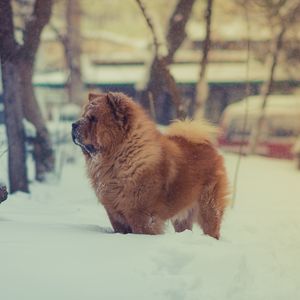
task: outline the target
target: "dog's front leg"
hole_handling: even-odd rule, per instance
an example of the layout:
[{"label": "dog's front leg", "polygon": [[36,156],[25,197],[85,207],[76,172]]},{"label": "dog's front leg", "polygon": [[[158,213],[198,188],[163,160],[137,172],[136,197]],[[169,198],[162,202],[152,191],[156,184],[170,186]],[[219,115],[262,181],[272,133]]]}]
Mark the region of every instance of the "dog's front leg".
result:
[{"label": "dog's front leg", "polygon": [[107,211],[107,213],[113,228],[116,233],[121,233],[123,234],[132,233],[132,229],[131,228],[126,221],[125,217],[119,213]]},{"label": "dog's front leg", "polygon": [[157,216],[153,214],[145,212],[141,212],[140,210],[136,210],[129,213],[126,217],[129,223],[133,233],[138,234],[148,234],[153,235],[162,234],[163,232],[164,226],[164,222]]}]

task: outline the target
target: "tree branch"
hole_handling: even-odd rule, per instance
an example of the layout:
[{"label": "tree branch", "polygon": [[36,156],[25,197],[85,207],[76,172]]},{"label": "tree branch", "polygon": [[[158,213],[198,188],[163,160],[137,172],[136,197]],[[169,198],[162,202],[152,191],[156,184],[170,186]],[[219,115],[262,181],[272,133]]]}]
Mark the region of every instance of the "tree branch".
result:
[{"label": "tree branch", "polygon": [[[147,10],[142,0],[136,0],[139,7],[152,34],[154,47],[155,51],[155,56],[152,64],[158,65],[159,69],[162,74],[166,84],[166,87],[171,97],[171,99],[175,107],[176,111],[176,117],[180,119],[185,118],[185,113],[183,109],[182,98],[181,94],[178,88],[175,80],[168,68],[168,64],[165,57],[161,57],[159,51],[159,44],[158,40],[157,31],[151,18],[147,11]],[[153,100],[153,94],[149,98]]]},{"label": "tree branch", "polygon": [[178,0],[178,1],[172,14],[170,19],[166,36],[167,45],[168,49],[168,54],[165,59],[169,65],[173,60],[174,55],[186,37],[186,30],[185,32],[186,25],[190,17],[195,0]]},{"label": "tree branch", "polygon": [[25,25],[24,33],[23,38],[24,43],[20,50],[20,55],[28,59],[33,61],[38,48],[40,42],[40,38],[42,31],[45,26],[49,21],[51,14],[53,0],[36,0],[34,6],[33,12],[29,20]]},{"label": "tree branch", "polygon": [[207,4],[205,12],[205,17],[206,33],[203,45],[202,53],[202,57],[200,65],[200,71],[198,81],[196,87],[195,116],[199,117],[203,117],[205,112],[205,103],[208,97],[208,89],[209,91],[208,85],[205,79],[208,62],[208,56],[211,43],[211,24],[212,16],[213,0],[207,0]]},{"label": "tree branch", "polygon": [[11,2],[7,0],[0,0],[0,18],[1,22],[0,31],[0,56],[3,61],[5,61],[13,59],[16,57],[19,46],[15,40],[14,35],[14,31],[12,30],[13,26],[13,14],[11,4]]},{"label": "tree branch", "polygon": [[262,93],[262,101],[260,113],[256,122],[252,130],[249,143],[250,147],[249,148],[249,154],[255,154],[257,146],[260,140],[261,133],[263,124],[265,117],[265,112],[267,104],[268,96],[271,94],[274,81],[275,71],[278,64],[278,58],[283,45],[283,39],[287,29],[283,23],[280,31],[275,39],[272,54],[270,71],[268,80],[265,83],[262,88],[261,95]]},{"label": "tree branch", "polygon": [[138,5],[144,17],[149,29],[150,29],[152,36],[154,48],[155,56],[159,56],[160,52],[160,45],[157,32],[151,17],[150,16],[142,0],[136,0],[136,2]]},{"label": "tree branch", "polygon": [[208,55],[211,43],[211,26],[212,12],[213,0],[207,0],[207,6],[205,14],[206,26],[206,34],[203,47],[203,53],[201,63],[201,68],[199,77],[199,81],[202,81],[204,78],[208,61]]},{"label": "tree branch", "polygon": [[67,41],[67,36],[64,34],[60,33],[60,31],[51,23],[48,24],[48,25],[51,30],[55,33],[58,39],[62,44],[65,48]]},{"label": "tree branch", "polygon": [[8,148],[7,148],[2,152],[0,154],[0,158],[6,153],[8,152]]},{"label": "tree branch", "polygon": [[278,64],[278,58],[283,45],[283,39],[286,32],[287,27],[283,25],[274,42],[272,54],[272,58],[270,72],[269,77],[265,84],[262,88],[263,101],[262,104],[262,110],[263,112],[267,104],[267,99],[270,94],[271,94],[274,81],[274,77],[276,68]]}]

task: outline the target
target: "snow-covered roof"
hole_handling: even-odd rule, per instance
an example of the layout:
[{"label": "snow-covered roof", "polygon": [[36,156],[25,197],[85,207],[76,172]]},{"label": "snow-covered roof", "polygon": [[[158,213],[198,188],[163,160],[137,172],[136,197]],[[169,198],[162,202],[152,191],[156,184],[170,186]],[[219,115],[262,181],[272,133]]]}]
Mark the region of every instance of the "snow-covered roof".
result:
[{"label": "snow-covered roof", "polygon": [[[252,22],[250,25],[250,31],[248,37],[247,25],[246,21],[241,17],[236,17],[231,20],[227,22],[223,22],[221,27],[218,23],[212,23],[212,40],[231,41],[236,41],[247,40],[248,38],[252,41],[262,41],[270,39],[271,37],[269,28],[266,26],[260,26]],[[206,32],[205,23],[193,20],[190,20],[187,25],[187,33],[190,39],[195,40],[204,40]]]},{"label": "snow-covered roof", "polygon": [[56,72],[39,73],[35,73],[33,77],[33,80],[34,84],[64,84],[67,80],[67,72],[65,71],[54,71]]},{"label": "snow-covered roof", "polygon": [[[214,82],[218,83],[222,82],[224,83],[252,81],[257,81],[261,82],[265,81],[268,76],[268,70],[261,64],[255,61],[251,61],[249,65],[249,74],[247,79],[247,66],[245,62],[237,63],[210,63],[207,68],[207,80],[212,83]],[[139,82],[146,76],[148,69],[143,65],[133,65],[129,66],[124,65],[104,66],[103,65],[98,67],[86,67],[84,72],[87,83],[129,83],[134,84]],[[183,63],[179,64],[174,64],[170,66],[170,69],[177,82],[184,83],[196,83],[199,75],[199,64],[195,63]],[[278,68],[275,76],[275,80],[288,80],[289,76],[282,69]]]},{"label": "snow-covered roof", "polygon": [[[299,116],[300,121],[300,95],[270,95],[267,100],[266,115],[291,116]],[[225,110],[224,115],[226,114],[228,116],[239,115],[243,116],[247,113],[251,116],[255,116],[260,112],[263,98],[259,95],[257,96],[251,96],[238,102],[232,104],[228,106]]]},{"label": "snow-covered roof", "polygon": [[[115,65],[101,65],[97,66],[85,64],[83,67],[83,75],[85,83],[97,85],[98,84],[138,84],[145,78],[148,70],[146,66],[142,64],[130,65],[123,64]],[[211,83],[231,83],[251,81],[264,82],[268,75],[268,70],[261,64],[255,61],[251,61],[249,67],[249,74],[247,79],[247,66],[245,62],[225,63],[209,63],[207,70],[207,80]],[[199,63],[181,63],[179,64],[173,64],[170,69],[177,82],[182,83],[196,83],[199,75]],[[64,84],[67,79],[67,72],[61,71],[57,72],[34,74],[34,84]],[[282,69],[278,68],[276,72],[275,79],[277,81],[284,81],[290,79],[289,75]]]}]

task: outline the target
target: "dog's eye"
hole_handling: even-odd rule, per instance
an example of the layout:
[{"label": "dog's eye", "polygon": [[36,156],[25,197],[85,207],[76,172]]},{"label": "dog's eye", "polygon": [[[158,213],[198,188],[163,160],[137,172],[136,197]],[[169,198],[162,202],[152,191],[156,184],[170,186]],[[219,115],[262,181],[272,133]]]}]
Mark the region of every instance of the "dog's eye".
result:
[{"label": "dog's eye", "polygon": [[92,115],[92,116],[89,117],[89,121],[93,123],[96,123],[97,122],[97,118],[96,117]]}]

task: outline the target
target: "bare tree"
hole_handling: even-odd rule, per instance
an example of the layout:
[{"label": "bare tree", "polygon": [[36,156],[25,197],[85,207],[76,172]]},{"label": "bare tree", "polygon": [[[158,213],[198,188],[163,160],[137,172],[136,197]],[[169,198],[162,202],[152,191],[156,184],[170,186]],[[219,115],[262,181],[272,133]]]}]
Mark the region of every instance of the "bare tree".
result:
[{"label": "bare tree", "polygon": [[[185,117],[185,113],[180,92],[177,87],[175,80],[167,67],[173,62],[174,56],[179,47],[180,47],[186,36],[185,27],[189,19],[195,0],[178,0],[178,1],[169,20],[166,36],[166,42],[167,54],[162,55],[159,50],[155,50],[152,61],[151,60],[147,82],[141,94],[141,102],[144,107],[149,109],[149,105],[153,99],[157,116],[158,122],[165,122],[164,112],[164,108],[168,97],[174,105],[176,112],[176,117],[181,118]],[[152,32],[155,48],[159,46],[159,42],[157,38],[155,38],[155,30],[151,29],[149,22],[153,24],[150,17],[147,12],[142,1],[136,0],[143,12],[144,16],[148,19],[147,23]],[[148,18],[144,15],[148,15]]]},{"label": "bare tree", "polygon": [[271,26],[278,27],[277,32],[274,33],[273,44],[272,50],[270,54],[269,73],[268,77],[261,89],[262,101],[260,113],[254,125],[251,133],[250,142],[249,153],[254,155],[261,136],[262,128],[265,118],[265,113],[267,105],[268,96],[271,94],[273,86],[275,73],[278,65],[278,61],[283,47],[284,38],[289,28],[296,20],[299,16],[300,12],[300,5],[299,1],[289,0],[282,0],[278,1],[274,0],[256,0],[255,4],[259,6],[266,11],[266,17],[270,20]]},{"label": "bare tree", "polygon": [[50,27],[54,32],[57,36],[57,38],[61,43],[63,47],[66,66],[69,73],[67,84],[67,89],[69,102],[77,104],[82,105],[84,97],[84,85],[82,77],[81,58],[81,14],[80,0],[65,0],[65,10],[66,28],[65,32],[59,29],[51,22]]},{"label": "bare tree", "polygon": [[[26,20],[23,32],[23,44],[18,44],[14,35],[13,14],[10,0],[5,0],[1,1],[3,9],[2,13],[5,19],[10,27],[10,42],[9,47],[2,42],[3,58],[1,59],[4,70],[3,75],[3,81],[12,81],[11,85],[6,84],[9,95],[12,99],[17,99],[16,106],[22,105],[18,108],[20,123],[18,130],[23,140],[23,145],[25,140],[24,133],[20,130],[23,116],[36,127],[36,137],[34,140],[34,152],[36,172],[36,180],[43,180],[45,173],[53,170],[54,166],[54,155],[49,134],[37,101],[35,95],[32,83],[32,79],[33,75],[35,58],[39,46],[41,33],[44,27],[48,22],[51,14],[52,0],[35,0],[32,13]],[[11,118],[7,114],[10,108],[6,104],[6,119],[7,127],[10,127]],[[10,71],[5,69],[9,61],[12,65]],[[8,39],[4,31],[2,39]],[[7,73],[11,73],[11,77],[5,78]],[[10,15],[5,15],[8,10]],[[18,97],[13,95],[18,92]],[[25,149],[23,155],[25,158]],[[17,155],[21,158],[23,156]]]},{"label": "bare tree", "polygon": [[46,125],[36,98],[32,82],[33,77],[35,60],[40,41],[42,31],[49,21],[51,15],[52,5],[52,0],[35,0],[32,13],[25,21],[25,27],[23,31],[23,45],[16,45],[18,54],[17,63],[21,79],[22,97],[23,109],[25,118],[35,126],[36,130],[36,137],[34,140],[34,155],[36,172],[35,173],[36,180],[43,181],[47,172],[53,171],[54,167],[54,153],[52,147],[51,140]]},{"label": "bare tree", "polygon": [[25,136],[23,124],[23,113],[21,99],[21,85],[18,67],[18,46],[14,38],[14,33],[13,16],[11,4],[10,0],[0,0],[0,18],[1,22],[0,31],[0,50],[1,68],[3,87],[3,96],[5,111],[6,132],[8,143],[8,163],[10,192],[12,193],[19,191],[28,192],[28,182],[26,165],[25,142]]},{"label": "bare tree", "polygon": [[68,86],[68,95],[69,101],[77,104],[82,106],[84,88],[81,71],[81,38],[80,27],[81,23],[80,21],[81,17],[80,2],[79,0],[67,0],[66,9],[66,24],[67,32],[65,38],[64,47],[67,66],[69,70]]},{"label": "bare tree", "polygon": [[206,73],[208,62],[208,56],[210,48],[211,42],[211,26],[212,18],[213,4],[213,0],[207,0],[207,6],[205,12],[206,35],[203,44],[202,57],[200,65],[200,69],[199,78],[196,86],[196,90],[195,113],[194,117],[196,118],[204,116],[205,111],[205,104],[208,96],[209,90],[208,84],[206,80]]}]

